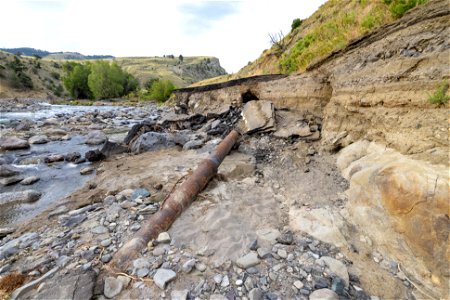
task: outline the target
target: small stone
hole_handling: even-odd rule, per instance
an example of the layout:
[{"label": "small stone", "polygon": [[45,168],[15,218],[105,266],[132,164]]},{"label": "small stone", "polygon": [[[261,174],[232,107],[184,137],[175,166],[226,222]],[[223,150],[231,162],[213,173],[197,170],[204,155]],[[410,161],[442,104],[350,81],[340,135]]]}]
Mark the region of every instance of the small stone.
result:
[{"label": "small stone", "polygon": [[67,161],[70,162],[74,162],[81,158],[81,154],[78,152],[74,152],[66,154],[64,158],[66,162]]},{"label": "small stone", "polygon": [[162,268],[158,269],[153,278],[154,283],[160,288],[163,289],[165,289],[166,284],[175,279],[176,277],[176,273],[173,271],[169,269],[165,269]]},{"label": "small stone", "polygon": [[262,300],[263,298],[263,292],[258,288],[254,288],[249,292],[248,296],[249,300]]},{"label": "small stone", "polygon": [[167,232],[163,232],[159,234],[157,239],[155,240],[159,243],[170,243],[171,239],[169,233]]},{"label": "small stone", "polygon": [[294,240],[292,232],[288,231],[289,232],[284,233],[278,237],[276,239],[277,242],[281,244],[290,245],[292,244]]},{"label": "small stone", "polygon": [[40,180],[40,178],[36,176],[29,176],[31,177],[27,177],[20,182],[21,185],[30,185]]},{"label": "small stone", "polygon": [[342,262],[331,257],[325,256],[324,256],[319,259],[319,261],[324,261],[330,271],[330,273],[333,273],[338,276],[344,280],[346,286],[350,285],[349,284],[349,277],[348,273],[347,268]]},{"label": "small stone", "polygon": [[270,250],[269,250],[265,248],[259,248],[257,249],[258,257],[262,259],[263,259],[267,258],[271,256],[271,254]]},{"label": "small stone", "polygon": [[105,205],[109,205],[113,204],[116,200],[116,197],[112,195],[108,195],[110,196],[105,197],[103,201],[103,202]]},{"label": "small stone", "polygon": [[285,267],[285,265],[281,263],[276,265],[275,265],[271,268],[276,272],[277,272],[283,268]]},{"label": "small stone", "polygon": [[92,229],[91,230],[92,233],[97,234],[103,234],[108,232],[108,229],[104,226],[101,225],[97,226]]},{"label": "small stone", "polygon": [[187,261],[182,265],[182,270],[184,273],[188,273],[192,271],[193,267],[197,264],[196,263],[195,259],[191,259]]},{"label": "small stone", "polygon": [[80,170],[80,174],[83,175],[87,175],[93,173],[94,169],[93,167],[87,166],[89,167],[85,167],[81,169]]},{"label": "small stone", "polygon": [[84,264],[81,266],[81,268],[84,272],[85,271],[86,271],[92,268],[92,262],[89,262]]},{"label": "small stone", "polygon": [[144,268],[149,268],[150,266],[149,260],[145,258],[139,258],[133,261],[133,267],[137,269]]},{"label": "small stone", "polygon": [[195,265],[195,267],[198,271],[203,272],[205,271],[207,267],[206,266],[205,264],[198,262]]},{"label": "small stone", "polygon": [[279,249],[277,252],[277,253],[280,257],[285,259],[286,257],[287,259],[287,254],[286,250],[282,249]]},{"label": "small stone", "polygon": [[133,201],[126,200],[120,203],[120,207],[124,209],[129,209],[129,208],[137,206],[137,203]]},{"label": "small stone", "polygon": [[244,269],[257,265],[260,261],[256,252],[251,252],[246,255],[240,258],[236,261],[236,265],[241,268]]},{"label": "small stone", "polygon": [[189,292],[189,290],[175,290],[171,292],[171,300],[186,300],[188,296]]},{"label": "small stone", "polygon": [[209,300],[227,300],[230,299],[222,295],[218,294],[212,294],[209,298]]},{"label": "small stone", "polygon": [[257,248],[258,244],[258,240],[256,239],[252,241],[249,246],[249,249],[253,251],[256,251],[258,247]]},{"label": "small stone", "polygon": [[138,198],[139,197],[145,198],[150,196],[151,195],[149,191],[143,188],[139,188],[135,190],[134,191],[131,196],[131,200],[134,200]]},{"label": "small stone", "polygon": [[310,293],[311,292],[307,289],[303,288],[299,290],[300,293],[304,295],[309,295]]},{"label": "small stone", "polygon": [[215,275],[214,275],[213,279],[216,284],[221,284],[223,277],[221,274],[217,274]]},{"label": "small stone", "polygon": [[153,256],[160,256],[165,254],[166,252],[166,250],[162,247],[159,247],[155,248],[152,252]]},{"label": "small stone", "polygon": [[278,275],[277,274],[273,272],[269,272],[269,277],[272,281],[276,281],[278,279]]},{"label": "small stone", "polygon": [[113,277],[107,277],[105,278],[104,287],[104,293],[105,297],[109,298],[113,298],[118,295],[119,295],[123,288],[123,282]]},{"label": "small stone", "polygon": [[107,247],[111,245],[112,242],[111,239],[108,239],[101,241],[100,245],[103,247]]},{"label": "small stone", "polygon": [[112,256],[111,254],[104,254],[106,255],[102,255],[101,260],[103,263],[108,263],[110,260],[111,262]]},{"label": "small stone", "polygon": [[237,286],[242,286],[243,284],[243,280],[239,279],[238,280],[237,279],[235,283],[236,285]]},{"label": "small stone", "polygon": [[141,225],[139,224],[133,224],[130,228],[131,231],[138,231],[141,227]]},{"label": "small stone", "polygon": [[147,276],[150,271],[148,268],[140,268],[142,269],[138,269],[138,271],[136,273],[137,276],[142,278],[143,277]]},{"label": "small stone", "polygon": [[249,274],[255,274],[259,273],[259,269],[255,267],[250,267],[246,269],[246,272]]},{"label": "small stone", "polygon": [[230,285],[229,278],[226,274],[222,279],[221,286],[222,287],[228,287]]},{"label": "small stone", "polygon": [[344,289],[346,285],[345,281],[341,278],[337,276],[333,278],[332,282],[331,289],[339,295],[343,295],[344,291]]},{"label": "small stone", "polygon": [[299,291],[302,287],[303,289],[304,283],[303,285],[302,281],[298,280],[295,280],[293,284],[295,288],[297,288]]},{"label": "small stone", "polygon": [[63,268],[61,267],[65,267],[70,260],[69,256],[63,255],[61,256],[57,259],[56,264],[57,266]]},{"label": "small stone", "polygon": [[315,291],[311,293],[309,299],[312,300],[339,300],[339,296],[336,293],[331,290],[327,289],[318,289],[320,290],[315,290]]}]

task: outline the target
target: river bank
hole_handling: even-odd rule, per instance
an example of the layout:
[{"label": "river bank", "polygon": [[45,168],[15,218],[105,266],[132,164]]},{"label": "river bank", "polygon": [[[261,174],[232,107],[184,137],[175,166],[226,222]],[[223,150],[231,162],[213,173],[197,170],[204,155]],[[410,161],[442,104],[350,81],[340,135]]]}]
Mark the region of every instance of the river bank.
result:
[{"label": "river bank", "polygon": [[[305,137],[295,137],[283,131],[257,133],[244,136],[219,168],[219,174],[168,231],[155,240],[120,274],[108,265],[114,254],[141,226],[142,222],[158,210],[161,203],[178,183],[183,180],[221,139],[240,112],[230,109],[208,117],[177,115],[167,108],[161,109],[151,106],[138,108],[85,108],[69,113],[57,113],[44,120],[37,112],[29,130],[21,130],[13,120],[4,127],[7,135],[29,140],[34,136],[44,133],[51,137],[51,130],[64,130],[70,139],[59,138],[44,145],[49,150],[38,152],[39,146],[32,144],[28,149],[3,152],[2,157],[13,156],[15,162],[40,156],[62,155],[65,161],[44,163],[45,167],[63,175],[72,163],[65,160],[67,150],[78,150],[82,159],[84,150],[100,148],[105,141],[95,145],[85,144],[90,130],[97,133],[90,137],[99,137],[101,131],[111,141],[123,141],[126,134],[131,152],[111,155],[98,162],[85,162],[72,168],[75,172],[61,182],[53,181],[53,191],[68,191],[68,182],[76,182],[77,190],[63,195],[18,226],[0,242],[1,276],[22,276],[29,287],[18,291],[21,299],[65,298],[82,299],[98,298],[133,299],[144,298],[203,299],[321,299],[326,296],[337,299],[409,298],[412,294],[411,285],[398,269],[395,261],[378,253],[348,226],[338,216],[348,201],[344,193],[348,184],[334,164],[334,157],[320,151],[317,143],[320,137],[320,120],[312,115],[304,115],[301,131]],[[287,123],[292,116],[282,110],[278,115]],[[139,116],[144,122],[130,129]],[[78,174],[83,169],[88,169],[91,175]],[[329,223],[330,216],[336,224]]]}]

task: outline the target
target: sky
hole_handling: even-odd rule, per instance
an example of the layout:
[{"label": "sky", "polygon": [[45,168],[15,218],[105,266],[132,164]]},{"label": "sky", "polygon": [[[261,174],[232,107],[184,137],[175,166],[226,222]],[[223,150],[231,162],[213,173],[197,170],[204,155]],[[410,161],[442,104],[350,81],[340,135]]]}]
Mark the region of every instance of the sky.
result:
[{"label": "sky", "polygon": [[211,1],[189,0],[1,0],[2,19],[0,17],[0,48],[31,47],[52,52],[65,51],[79,52],[86,55],[145,56],[181,55],[186,56],[214,56],[219,58],[222,65],[228,73],[236,72],[250,61],[257,59],[264,49],[270,48],[269,33],[275,34],[281,31],[285,34],[289,33],[293,18],[305,19],[327,0],[271,0]]}]

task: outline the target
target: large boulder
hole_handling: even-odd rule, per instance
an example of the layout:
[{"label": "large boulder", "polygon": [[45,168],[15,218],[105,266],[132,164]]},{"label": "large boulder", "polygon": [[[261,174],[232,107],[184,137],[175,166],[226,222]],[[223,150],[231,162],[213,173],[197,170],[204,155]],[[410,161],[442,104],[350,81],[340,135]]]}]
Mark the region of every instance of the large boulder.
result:
[{"label": "large boulder", "polygon": [[173,134],[167,133],[152,132],[148,132],[139,136],[139,137],[136,141],[132,143],[131,147],[131,151],[135,153],[140,153],[150,151],[155,151],[170,147],[176,146],[175,137]]},{"label": "large boulder", "polygon": [[17,137],[0,137],[0,149],[3,150],[11,150],[26,149],[30,147],[29,143],[25,140]]},{"label": "large boulder", "polygon": [[348,210],[349,216],[352,220],[374,243],[376,248],[399,261],[401,265],[417,282],[421,282],[426,290],[438,298],[448,292],[448,255],[450,248],[448,241],[450,222],[448,215],[450,209],[449,194],[449,179],[448,166],[438,165],[433,165],[427,162],[414,160],[382,145],[365,141],[360,141],[341,150],[338,160],[338,165],[342,171],[344,177],[350,181],[350,187],[347,192],[349,200]]},{"label": "large boulder", "polygon": [[5,164],[1,165],[0,166],[0,178],[14,176],[19,174],[20,172],[20,170],[12,166]]},{"label": "large boulder", "polygon": [[0,193],[0,205],[6,204],[19,203],[28,203],[36,201],[41,197],[41,193],[37,191],[33,190],[27,190],[23,191],[13,192]]},{"label": "large boulder", "polygon": [[85,143],[91,145],[97,145],[102,144],[107,141],[107,137],[103,132],[98,130],[94,130],[94,131],[89,132],[86,138],[86,139]]},{"label": "large boulder", "polygon": [[93,150],[88,151],[85,153],[85,157],[88,161],[93,162],[99,161],[104,159],[105,157],[105,155],[98,149]]},{"label": "large boulder", "polygon": [[242,131],[248,133],[260,131],[270,131],[275,129],[275,123],[274,106],[272,102],[264,100],[260,100],[256,101],[250,101],[246,103],[243,109],[242,114],[242,122],[240,125]]},{"label": "large boulder", "polygon": [[47,136],[45,135],[35,135],[29,139],[29,143],[32,144],[44,144],[49,142],[49,140]]}]

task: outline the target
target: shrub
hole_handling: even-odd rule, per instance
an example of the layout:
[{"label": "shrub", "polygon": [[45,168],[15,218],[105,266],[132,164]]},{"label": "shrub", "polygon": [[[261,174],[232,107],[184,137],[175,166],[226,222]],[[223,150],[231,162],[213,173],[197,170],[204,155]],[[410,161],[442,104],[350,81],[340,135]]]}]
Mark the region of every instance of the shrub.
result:
[{"label": "shrub", "polygon": [[391,13],[394,18],[399,18],[403,16],[407,11],[415,7],[415,6],[423,4],[427,2],[427,0],[383,0],[384,3],[389,6],[389,9]]},{"label": "shrub", "polygon": [[16,56],[15,56],[13,61],[11,61],[7,64],[9,68],[13,70],[13,71],[17,73],[20,72],[24,71],[26,68],[20,59]]},{"label": "shrub", "polygon": [[444,81],[439,84],[434,94],[429,96],[428,101],[433,104],[441,105],[446,104],[450,100],[450,96],[446,95],[449,89],[449,83],[445,81]]},{"label": "shrub", "polygon": [[50,73],[51,77],[52,77],[57,80],[61,79],[60,78],[60,74],[57,72],[52,72]]},{"label": "shrub", "polygon": [[301,26],[302,22],[302,20],[298,18],[294,19],[291,25],[291,31],[293,31],[300,26]]},{"label": "shrub", "polygon": [[53,91],[56,96],[61,97],[64,91],[64,90],[61,84],[57,84],[59,85],[55,87]]},{"label": "shrub", "polygon": [[151,91],[150,90],[154,82],[160,80],[157,78],[151,78],[145,82],[144,87],[147,91]]},{"label": "shrub", "polygon": [[175,88],[174,84],[169,80],[159,79],[155,80],[154,80],[150,89],[147,93],[142,94],[140,98],[143,100],[156,100],[160,102],[164,102],[167,101]]},{"label": "shrub", "polygon": [[17,72],[19,73],[15,73],[11,78],[11,84],[14,88],[19,89],[33,89],[33,84],[32,80],[29,76],[22,72]]}]

